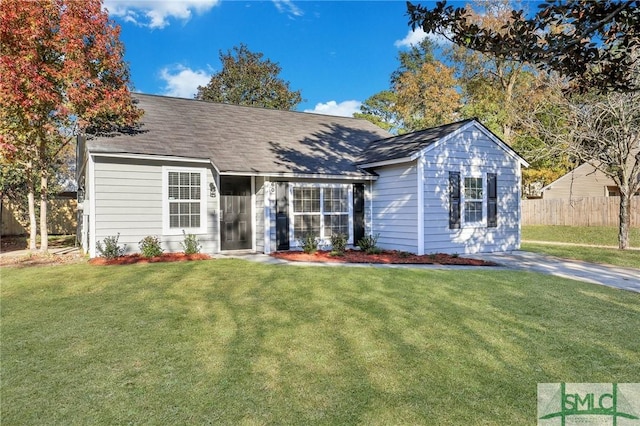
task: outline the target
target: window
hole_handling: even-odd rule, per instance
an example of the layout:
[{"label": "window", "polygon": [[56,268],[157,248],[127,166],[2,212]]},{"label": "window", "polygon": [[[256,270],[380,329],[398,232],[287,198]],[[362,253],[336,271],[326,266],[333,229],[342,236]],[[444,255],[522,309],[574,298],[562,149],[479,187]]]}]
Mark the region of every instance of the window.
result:
[{"label": "window", "polygon": [[337,188],[324,188],[324,195],[323,209],[324,217],[324,234],[325,238],[329,238],[335,233],[340,233],[349,236],[349,215],[348,190],[342,186]]},{"label": "window", "polygon": [[301,185],[293,187],[292,195],[293,215],[293,239],[297,241],[310,234],[327,241],[333,233],[341,233],[350,236],[350,186],[344,185],[318,186],[309,186]]},{"label": "window", "polygon": [[464,223],[477,222],[482,222],[483,218],[483,178],[465,177],[464,182]]},{"label": "window", "polygon": [[497,173],[486,173],[486,185],[484,177],[466,177],[462,180],[459,172],[449,172],[449,229],[459,229],[462,225],[496,227],[498,226],[498,220]]},{"label": "window", "polygon": [[303,238],[309,234],[320,236],[320,188],[306,187],[294,187],[293,192],[294,229],[294,239],[298,240]]},{"label": "window", "polygon": [[204,171],[200,170],[186,169],[187,170],[165,169],[163,190],[164,194],[164,233],[171,234],[178,234],[185,230],[190,230],[197,233],[203,233],[205,228],[206,199],[204,190],[206,181],[206,175]]}]

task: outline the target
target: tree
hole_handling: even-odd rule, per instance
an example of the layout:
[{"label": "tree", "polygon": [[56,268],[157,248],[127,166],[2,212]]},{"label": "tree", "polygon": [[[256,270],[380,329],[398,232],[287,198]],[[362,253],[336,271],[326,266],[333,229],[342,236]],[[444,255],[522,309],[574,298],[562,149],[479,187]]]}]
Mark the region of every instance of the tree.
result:
[{"label": "tree", "polygon": [[537,65],[549,71],[554,71],[570,80],[573,88],[582,91],[591,88],[601,91],[634,91],[640,89],[636,78],[638,58],[632,53],[638,48],[640,33],[640,0],[609,0],[603,1],[581,0],[546,0],[534,16],[528,18],[522,10],[511,12],[511,22],[502,31],[478,24],[470,15],[467,9],[447,6],[445,1],[437,2],[433,10],[407,2],[409,23],[413,28],[420,27],[427,33],[438,33],[456,44],[501,58]]},{"label": "tree", "polygon": [[456,82],[453,69],[437,61],[423,63],[417,72],[407,71],[398,76],[395,86],[397,98],[395,109],[403,121],[406,131],[415,131],[444,124],[455,120],[456,114],[460,107],[460,96],[456,89]]},{"label": "tree", "polygon": [[413,45],[409,51],[401,52],[398,57],[400,63],[398,69],[393,72],[390,77],[391,88],[376,94],[366,100],[361,107],[361,112],[353,115],[359,118],[364,118],[383,128],[399,133],[418,130],[442,124],[454,118],[459,105],[460,96],[455,88],[456,82],[453,73],[453,69],[435,60],[433,52],[434,45],[430,40],[425,38],[418,45]]},{"label": "tree", "polygon": [[[476,117],[511,146],[519,136],[518,121],[527,110],[539,86],[536,82],[538,73],[530,66],[521,62],[500,58],[472,50],[462,46],[454,45],[446,50],[456,70],[456,77],[461,87],[464,105],[460,111],[465,118]],[[466,9],[468,18],[479,25],[501,33],[503,27],[511,22],[511,17],[508,0],[490,1],[474,1],[474,6],[468,5]]]},{"label": "tree", "polygon": [[400,129],[401,121],[394,109],[394,107],[397,102],[397,97],[395,93],[389,90],[384,90],[373,95],[364,101],[360,107],[361,113],[355,113],[352,115],[356,118],[366,119],[381,128],[391,132],[398,132]]},{"label": "tree", "polygon": [[540,133],[546,136],[546,140],[554,140],[553,144],[547,146],[549,152],[565,151],[583,163],[588,163],[612,179],[619,188],[620,196],[618,241],[620,250],[629,248],[629,233],[631,213],[630,208],[630,198],[640,190],[640,91],[629,92],[591,93],[579,96],[571,96],[561,92],[556,95],[565,101],[562,106],[566,111],[565,116],[569,118],[566,122],[551,125],[547,124]]},{"label": "tree", "polygon": [[30,211],[30,249],[35,249],[35,206],[36,180],[39,180],[41,250],[47,252],[47,204],[51,168],[78,132],[107,132],[134,125],[142,113],[133,105],[128,87],[129,79],[128,67],[123,59],[124,48],[119,39],[119,29],[102,9],[101,0],[46,0],[38,2],[24,2],[20,0],[1,0],[0,5],[0,148],[4,160],[24,167]]},{"label": "tree", "polygon": [[281,70],[279,65],[269,60],[262,60],[263,54],[251,52],[244,43],[225,54],[220,50],[219,57],[222,64],[222,70],[212,76],[210,82],[205,86],[199,86],[196,99],[208,101],[250,106],[255,106],[283,110],[293,110],[302,100],[300,91],[290,91],[289,83],[279,78]]}]

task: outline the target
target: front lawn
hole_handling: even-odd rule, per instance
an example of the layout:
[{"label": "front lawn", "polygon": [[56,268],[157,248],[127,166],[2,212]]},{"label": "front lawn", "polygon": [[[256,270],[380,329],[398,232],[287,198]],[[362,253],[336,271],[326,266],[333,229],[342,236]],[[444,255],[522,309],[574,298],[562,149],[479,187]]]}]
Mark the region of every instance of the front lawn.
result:
[{"label": "front lawn", "polygon": [[618,228],[598,226],[590,227],[530,225],[522,227],[522,250],[536,252],[569,259],[575,259],[595,263],[600,263],[626,267],[640,268],[640,253],[637,249],[640,245],[640,228],[631,228],[629,235],[630,246],[637,250],[621,250],[614,248],[594,247],[598,246],[608,246],[617,247]]},{"label": "front lawn", "polygon": [[1,306],[1,424],[25,424],[433,424],[536,424],[536,384],[542,382],[639,382],[640,361],[638,334],[640,327],[640,294],[530,273],[489,269],[460,271],[357,267],[307,267],[253,264],[238,259],[180,263],[98,267],[85,264],[29,268],[2,268]]},{"label": "front lawn", "polygon": [[636,268],[640,269],[640,250],[622,250],[609,248],[582,246],[572,246],[524,242],[521,245],[521,249],[525,251],[535,252],[567,259],[574,259],[592,263],[598,263],[626,267]]},{"label": "front lawn", "polygon": [[[557,242],[579,244],[611,246],[618,247],[618,227],[593,226],[589,227],[583,226],[533,225],[522,226],[522,239],[524,240]],[[629,237],[630,247],[640,247],[640,227],[630,228]]]}]

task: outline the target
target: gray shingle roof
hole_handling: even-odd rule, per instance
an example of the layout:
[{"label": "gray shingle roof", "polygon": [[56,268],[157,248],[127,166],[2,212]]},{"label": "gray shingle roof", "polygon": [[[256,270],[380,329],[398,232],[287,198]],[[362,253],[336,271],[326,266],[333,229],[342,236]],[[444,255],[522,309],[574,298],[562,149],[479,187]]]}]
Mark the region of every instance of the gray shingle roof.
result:
[{"label": "gray shingle roof", "polygon": [[368,173],[358,169],[356,163],[371,141],[389,137],[391,134],[364,120],[350,118],[240,106],[150,95],[134,94],[140,108],[145,111],[140,132],[132,134],[119,134],[115,136],[94,138],[87,141],[87,147],[93,153],[117,153],[172,156],[208,159],[222,172],[323,174],[349,176],[364,176]]},{"label": "gray shingle roof", "polygon": [[383,139],[376,140],[370,143],[368,147],[359,160],[357,164],[370,164],[409,157],[446,136],[458,130],[475,119],[467,119],[461,121],[423,130]]}]

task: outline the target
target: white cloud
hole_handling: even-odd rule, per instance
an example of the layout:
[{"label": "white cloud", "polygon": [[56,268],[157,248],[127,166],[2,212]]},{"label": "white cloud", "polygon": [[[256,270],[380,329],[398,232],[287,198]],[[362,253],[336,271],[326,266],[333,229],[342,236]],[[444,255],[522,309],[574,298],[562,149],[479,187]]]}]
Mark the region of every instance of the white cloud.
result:
[{"label": "white cloud", "polygon": [[184,98],[193,98],[197,91],[198,86],[204,86],[210,81],[211,73],[203,70],[193,70],[182,65],[176,65],[174,66],[166,67],[160,70],[160,78],[166,82],[163,93],[165,95]]},{"label": "white cloud", "polygon": [[169,24],[169,18],[173,18],[188,21],[191,17],[193,12],[200,14],[208,11],[215,6],[222,0],[105,0],[104,4],[104,8],[108,10],[111,16],[121,17],[124,21],[133,23],[140,26],[144,26],[152,28],[163,28]]},{"label": "white cloud", "polygon": [[292,0],[272,0],[279,12],[284,13],[288,13],[296,17],[302,16],[303,14],[302,10],[295,5]]},{"label": "white cloud", "polygon": [[308,112],[327,115],[339,116],[348,117],[352,117],[355,112],[360,112],[361,101],[351,100],[345,101],[338,103],[332,100],[325,103],[318,103],[313,110],[304,110],[304,112]]},{"label": "white cloud", "polygon": [[431,33],[429,34],[425,33],[422,28],[417,28],[414,30],[409,29],[408,33],[404,39],[395,41],[394,45],[399,48],[402,47],[409,47],[418,45],[424,38],[430,38],[432,42],[444,46],[450,44],[451,42],[443,36],[439,34],[435,34]]}]

